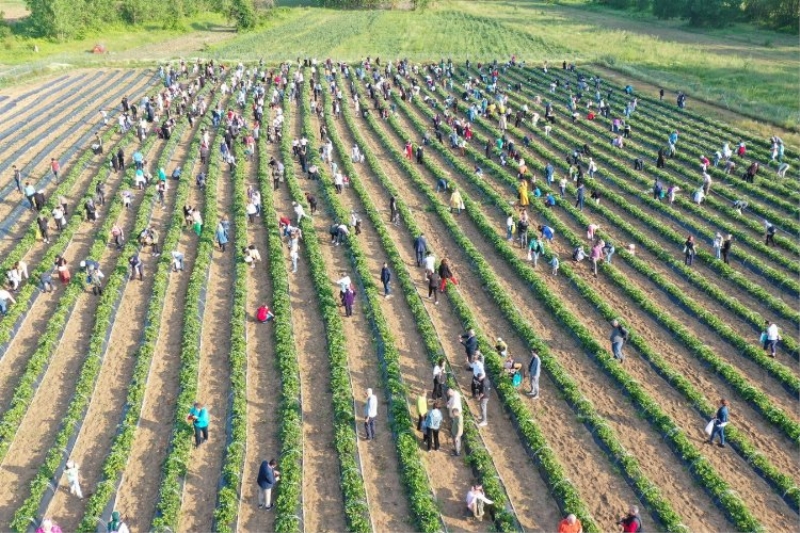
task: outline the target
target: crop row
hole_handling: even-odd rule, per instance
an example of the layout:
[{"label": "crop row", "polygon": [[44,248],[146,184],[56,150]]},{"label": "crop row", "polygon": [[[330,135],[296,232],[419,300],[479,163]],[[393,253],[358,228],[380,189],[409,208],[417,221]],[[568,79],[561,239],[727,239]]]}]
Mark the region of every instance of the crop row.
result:
[{"label": "crop row", "polygon": [[[104,461],[101,469],[102,477],[88,501],[85,514],[79,526],[79,531],[88,532],[94,531],[108,504],[116,494],[123,473],[127,466],[134,441],[136,431],[140,422],[151,365],[158,341],[161,322],[160,318],[163,312],[172,258],[171,254],[163,253],[155,267],[152,293],[144,323],[141,342],[134,356],[136,360],[132,377],[128,386],[124,414],[119,432],[114,438],[109,452]],[[183,214],[176,207],[185,205],[192,183],[190,176],[185,176],[177,185],[175,203],[176,209],[173,213],[169,228],[164,237],[162,250],[175,250],[182,230]],[[200,135],[192,139],[186,161],[192,161],[199,157],[200,143]],[[210,113],[201,120],[201,128],[211,126]],[[219,97],[215,95],[209,103],[208,108],[212,109]],[[170,140],[181,138],[176,130]]]},{"label": "crop row", "polygon": [[[416,328],[425,345],[429,363],[433,364],[445,355],[440,343],[432,322],[414,282],[406,269],[402,258],[394,241],[389,233],[378,209],[358,176],[358,172],[347,157],[342,157],[342,163],[347,175],[351,177],[351,187],[358,196],[380,239],[415,321]],[[479,478],[488,497],[494,501],[498,509],[495,524],[499,531],[509,531],[515,527],[515,516],[504,509],[507,499],[499,475],[474,423],[474,419],[469,410],[465,409],[463,416],[465,422],[463,440],[466,452],[466,459]],[[400,196],[383,171],[379,162],[373,153],[367,149],[358,127],[346,107],[343,116],[348,128],[357,145],[363,148],[366,163],[379,180],[396,198]],[[330,121],[330,108],[326,105],[326,114],[329,134],[337,150],[342,154],[347,153]],[[452,375],[448,374],[447,387],[458,390],[458,383]],[[400,214],[413,225],[413,219],[407,217],[407,210],[403,204]],[[395,372],[396,363],[386,361],[387,372]],[[414,500],[425,496],[417,496],[409,489],[411,504],[418,507]],[[408,485],[414,486],[413,481],[407,481]]]},{"label": "crop row", "polygon": [[262,217],[268,229],[269,272],[272,278],[274,312],[277,318],[273,323],[276,347],[275,351],[281,383],[280,404],[278,416],[279,428],[281,477],[280,486],[275,502],[276,508],[275,531],[282,533],[297,533],[303,530],[301,519],[302,514],[303,440],[302,403],[299,361],[294,338],[288,276],[273,195],[272,185],[270,180],[265,136],[261,136],[258,142],[258,180],[262,198]]},{"label": "crop row", "polygon": [[[604,263],[601,268],[630,298],[665,326],[706,364],[720,374],[741,394],[778,427],[793,434],[796,430],[796,424],[778,409],[774,408],[764,394],[753,387],[732,367],[706,347],[677,321],[668,316],[650,301],[647,295],[633,286],[613,265]],[[728,440],[783,497],[793,508],[798,509],[800,497],[791,478],[778,470],[767,458],[760,454],[742,432],[730,427]],[[715,406],[683,376],[672,368],[667,361],[632,331],[632,342],[658,373],[672,385],[705,417],[712,417],[716,410]],[[516,214],[506,200],[487,185],[483,180],[477,179],[464,163],[437,144],[436,148],[449,163],[477,188],[481,189],[487,199],[507,216]],[[618,313],[579,276],[565,266],[564,273],[584,297],[609,320],[618,317]],[[565,236],[574,247],[584,242],[547,209],[535,202],[530,206],[546,219],[559,235]],[[469,148],[471,157],[488,169],[496,178],[508,183],[514,180],[500,166]],[[619,255],[635,269],[658,283],[662,281],[660,276],[651,272],[647,264],[622,250]],[[582,224],[589,223],[577,209],[565,203],[564,208]]]},{"label": "crop row", "polygon": [[[681,109],[676,107],[668,102],[660,100],[643,93],[636,93],[635,96],[641,101],[649,103],[654,107],[659,109],[663,115],[674,117],[685,122],[690,121],[693,127],[701,131],[707,132],[714,140],[721,131],[734,136],[739,140],[745,140],[756,147],[761,146],[764,140],[756,137],[750,133],[741,129],[733,127],[729,124],[710,118],[706,115],[695,112],[688,108]],[[788,157],[797,158],[798,154],[791,154],[788,150],[785,155]],[[611,85],[608,81],[605,81],[604,83]]]},{"label": "crop row", "polygon": [[[773,297],[765,290],[726,264],[717,260],[710,254],[701,248],[698,252],[698,256],[704,259],[707,266],[715,271],[724,279],[732,281],[755,297],[765,305],[796,324],[800,324],[800,313],[779,299]],[[603,197],[665,237],[669,238],[677,245],[683,245],[684,237],[676,231],[654,219],[648,214],[614,192],[604,187],[600,181],[594,180],[592,187],[603,193]],[[559,158],[555,157],[536,143],[532,143],[529,148],[541,157],[566,171],[567,165]],[[547,141],[549,145],[565,153],[570,153],[570,149],[551,135]],[[523,154],[528,154],[526,161],[542,169],[540,164],[530,156],[528,150],[518,145],[518,150]],[[640,193],[620,180],[616,183],[629,193],[638,195]],[[686,274],[691,270],[684,267],[680,270]],[[757,327],[763,326],[763,320],[758,320]],[[509,133],[514,134],[514,127],[509,127]],[[704,287],[711,287],[709,283],[704,283]],[[608,213],[612,211],[599,207]],[[796,351],[796,343],[791,350]],[[517,134],[517,139],[521,138],[521,134]],[[663,256],[663,244],[660,248]],[[700,279],[695,274],[694,279]]]},{"label": "crop row", "polygon": [[[370,115],[367,119],[374,131],[397,164],[410,176],[416,187],[426,195],[430,203],[455,240],[472,260],[472,267],[482,279],[486,291],[498,305],[506,318],[524,341],[541,355],[543,365],[568,402],[581,416],[582,421],[601,442],[613,461],[620,465],[629,481],[637,480],[634,485],[639,493],[648,495],[648,504],[655,510],[661,498],[655,485],[643,478],[634,459],[622,448],[606,421],[599,416],[592,405],[547,347],[521,318],[514,305],[499,286],[488,264],[469,241],[445,207],[441,206],[426,182],[393,146],[393,142],[376,124],[376,120]],[[530,413],[507,378],[502,378],[502,363],[484,334],[479,334],[479,345],[486,358],[499,397],[515,421],[520,435],[562,511],[578,514],[587,532],[599,530],[574,485],[566,478],[566,473]],[[448,293],[463,323],[475,328],[477,323],[468,305],[452,286]],[[666,504],[655,512],[670,531],[680,529],[680,519]],[[400,199],[401,213],[412,231],[419,232],[412,215]],[[407,133],[391,117],[388,124],[404,139]]]},{"label": "crop row", "polygon": [[[41,278],[42,274],[51,270],[56,257],[64,252],[84,218],[83,211],[76,201],[76,207],[66,226],[48,249],[45,255],[36,267],[32,268],[30,278],[22,282],[17,296],[18,304],[9,307],[8,313],[0,321],[0,345],[8,343],[15,332],[16,323],[23,314],[27,312],[29,305],[25,305],[21,302],[31,302],[38,288],[36,281]],[[18,261],[22,260],[33,247],[37,239],[38,226],[34,220],[13,250],[8,253],[0,266],[0,270],[4,275]],[[93,154],[87,150],[64,177],[64,181],[52,195],[45,209],[50,210],[55,204],[59,195],[66,194],[75,183],[82,171],[82,167],[88,164]],[[84,198],[93,196],[95,184],[106,179],[103,167],[97,174],[91,181],[84,194]],[[133,140],[132,134],[120,140],[120,146],[124,146],[128,142]],[[104,140],[108,140],[112,133],[110,131],[105,134]]]},{"label": "crop row", "polygon": [[[733,310],[752,324],[754,328],[763,328],[763,318],[728,296],[721,290],[668,253],[663,247],[647,238],[629,224],[616,215],[610,210],[600,205],[592,205],[592,208],[602,213],[618,227],[624,228],[660,259],[670,264],[673,270],[679,271],[694,284],[719,300],[724,306]],[[749,357],[776,374],[788,386],[793,389],[797,386],[795,379],[786,374],[783,366],[766,357],[757,349],[736,334],[733,329],[713,314],[709,313],[677,288],[672,288],[669,293],[680,299],[686,307]],[[521,147],[520,152],[528,156],[525,160],[542,173],[544,167],[535,159],[531,157],[527,149]],[[538,145],[532,143],[531,148],[541,157],[552,162],[554,158]],[[786,340],[786,348],[797,359],[798,355],[797,343],[791,338]],[[519,139],[522,135],[511,125],[507,132]],[[609,199],[620,205],[629,205],[611,193]],[[565,149],[557,141],[549,140],[550,144],[559,149]],[[721,266],[725,264],[715,260],[710,265]],[[497,131],[489,127],[492,135],[500,135]],[[477,133],[474,138],[479,141],[485,140]],[[556,163],[563,169],[565,164],[556,159]],[[478,124],[486,125],[486,121],[478,118]],[[549,190],[546,183],[541,183],[541,188]],[[675,234],[672,239],[679,240],[680,236]],[[747,280],[742,280],[739,284],[745,284]],[[752,283],[747,283],[746,287],[752,287]],[[757,294],[763,300],[765,295]],[[571,183],[567,189],[572,191]],[[669,232],[668,227],[662,231]],[[562,202],[565,206],[570,202]]]},{"label": "crop row", "polygon": [[[633,183],[639,183],[648,192],[653,184],[630,167],[620,162],[613,156],[607,154],[603,140],[589,133],[571,127],[564,122],[562,127],[553,129],[547,139],[549,142],[555,139],[561,139],[575,147],[587,143],[594,147],[592,154],[596,161],[603,163],[615,172],[604,172],[601,176],[618,187],[682,225],[691,227],[695,232],[710,243],[714,237],[714,232],[688,220],[674,208],[633,187]],[[703,221],[734,235],[741,242],[747,242],[749,246],[794,273],[800,273],[800,265],[789,258],[724,222],[688,199],[678,196],[676,203]],[[736,255],[742,262],[763,275],[779,287],[791,289],[793,294],[800,294],[800,286],[795,278],[764,264],[755,257],[744,253],[740,248]],[[653,173],[663,179],[669,179],[669,175],[655,169],[651,169]],[[706,252],[701,251],[698,256],[711,256]],[[571,148],[566,154],[572,153]]]},{"label": "crop row", "polygon": [[207,282],[214,250],[214,232],[219,219],[216,199],[218,182],[221,171],[219,157],[212,155],[209,159],[203,211],[203,225],[197,244],[197,255],[187,288],[181,343],[181,367],[179,381],[179,393],[177,398],[174,425],[168,453],[164,461],[155,518],[152,526],[154,530],[177,530],[183,492],[183,486],[193,447],[191,426],[186,420],[186,416],[197,397],[202,331]]},{"label": "crop row", "polygon": [[[433,533],[442,530],[442,522],[425,469],[419,454],[419,445],[414,431],[415,427],[407,402],[408,391],[401,374],[400,365],[400,354],[380,303],[381,298],[373,280],[373,276],[367,264],[367,257],[358,239],[347,239],[347,247],[350,263],[359,277],[365,296],[365,313],[371,326],[377,353],[381,363],[381,373],[388,402],[390,428],[392,432],[402,477],[418,530]],[[351,184],[355,184],[355,169],[347,155],[347,151],[338,136],[331,117],[332,111],[328,91],[323,91],[325,95],[325,114],[329,137],[340,157],[343,168],[351,179]],[[334,183],[326,172],[320,171],[321,186],[320,190],[330,212],[339,220],[347,220],[348,211],[331,191]],[[368,214],[380,220],[374,204]],[[359,183],[359,187],[363,194],[363,185]],[[386,241],[384,232],[382,242]]]},{"label": "crop row", "polygon": [[[325,335],[331,368],[330,377],[330,386],[332,393],[334,440],[333,445],[337,452],[341,477],[340,484],[344,498],[345,515],[349,531],[367,532],[372,530],[366,491],[357,456],[358,450],[352,399],[352,391],[347,358],[347,343],[344,333],[342,318],[328,276],[319,241],[310,218],[304,217],[300,224],[304,236],[305,250],[308,257],[312,281],[319,300],[319,310],[325,325]],[[281,153],[286,165],[286,180],[293,200],[300,203],[304,202],[304,196],[293,168],[290,141],[291,134],[288,130],[282,138]],[[309,104],[306,98],[307,91],[305,83],[301,88],[299,106],[294,112],[300,113],[302,124],[302,134],[309,140],[316,138],[311,124]],[[317,154],[309,141],[309,164],[318,164]],[[287,98],[284,102],[285,118],[289,120],[290,102]]]},{"label": "crop row", "polygon": [[[15,515],[12,526],[21,531],[27,527],[30,517],[34,515],[51,481],[59,471],[66,459],[64,451],[73,435],[81,426],[94,391],[107,348],[107,331],[111,328],[115,318],[118,302],[122,295],[128,276],[126,257],[137,251],[138,245],[136,239],[129,239],[118,258],[116,265],[109,277],[100,300],[85,362],[81,369],[73,398],[63,419],[61,428],[52,447],[31,484],[32,493]],[[144,194],[142,205],[150,207],[139,210],[133,228],[146,227],[152,215],[156,193],[155,187],[149,187]],[[188,122],[174,132],[174,137],[163,147],[158,166],[163,166],[170,158]],[[106,239],[100,238],[94,245],[90,252],[90,257],[99,257],[107,246]],[[161,264],[170,264],[166,258]]]},{"label": "crop row", "polygon": [[[693,336],[686,328],[660,310],[638,291],[620,277],[620,287],[642,305],[644,309],[678,338],[705,363],[726,379],[741,395],[749,401],[773,423],[782,429],[795,441],[800,436],[800,426],[779,409],[775,408],[764,394],[750,385],[747,379]],[[764,355],[762,351],[740,338],[732,329],[717,318],[711,317],[706,323],[718,332],[725,339],[730,341],[746,355],[773,375],[789,390],[795,394],[800,392],[800,381],[791,370],[771,358]],[[702,319],[710,315],[699,305],[684,295],[682,291],[655,273],[643,262],[633,257],[631,262],[635,269],[666,289],[677,300],[694,314]],[[499,136],[500,132],[496,130],[483,119],[477,117],[476,122],[492,135]],[[578,212],[569,206],[569,202],[563,202],[563,207],[572,213]],[[503,175],[500,167],[492,162],[485,160]],[[580,222],[584,225],[588,225],[588,220],[581,215]],[[501,202],[504,211],[508,210],[507,202]],[[475,132],[475,139],[480,142],[482,138]],[[507,182],[513,183],[513,178],[507,177]],[[470,148],[471,153],[476,152]]]},{"label": "crop row", "polygon": [[[596,341],[588,330],[563,304],[516,254],[512,247],[496,233],[495,227],[480,214],[477,206],[467,195],[462,193],[468,214],[479,230],[530,289],[537,300],[545,304],[558,320],[577,338],[589,357],[593,359],[630,399],[639,412],[665,440],[673,449],[677,457],[692,467],[692,474],[699,483],[720,505],[737,529],[743,531],[752,531],[762,528],[738,496],[730,493],[729,487],[685,434],[649,395],[638,382],[630,377],[611,356],[606,349]],[[436,209],[442,219],[453,224],[446,224],[469,257],[474,259],[478,253],[457,225],[445,207],[438,203]],[[507,308],[500,304],[501,310],[510,309],[513,305],[495,279],[492,271],[488,267],[481,277],[489,292],[498,303],[504,302]],[[650,504],[658,515],[663,508],[669,517],[678,517],[663,498],[656,506]],[[516,313],[508,312],[511,322],[516,317],[521,335],[530,327]],[[418,176],[421,185],[433,203],[437,201],[435,192]],[[447,177],[440,169],[428,162],[427,166],[437,179]],[[628,481],[643,482],[643,475],[637,467],[637,475]],[[633,458],[626,454],[624,458],[636,464]],[[652,492],[646,494],[642,491],[644,498],[652,497]],[[403,103],[396,100],[402,108]],[[398,124],[397,131],[402,131]],[[615,438],[614,443],[619,446]]]},{"label": "crop row", "polygon": [[[708,172],[720,185],[714,186],[715,193],[727,199],[727,203],[717,199],[713,194],[704,199],[705,204],[747,226],[760,235],[764,229],[760,222],[739,216],[732,206],[734,200],[745,198],[738,191],[743,191],[769,202],[771,207],[764,206],[748,198],[748,210],[759,216],[770,219],[779,226],[796,233],[800,227],[794,220],[778,217],[773,208],[777,206],[789,211],[795,219],[799,212],[795,203],[787,202],[764,192],[762,188],[726,174],[718,168],[710,166]],[[666,168],[672,170],[673,174],[652,167],[647,170],[663,179],[673,180],[679,177],[688,183],[692,179],[685,172],[692,169],[699,178],[699,158],[704,153],[695,151],[689,144],[681,143],[680,148],[673,159],[666,159]],[[653,138],[649,143],[652,148],[659,146],[657,139],[660,133],[645,122],[637,123],[637,130],[633,138],[626,140],[626,152],[644,158],[648,157],[644,144],[648,142],[648,137]],[[599,116],[593,121],[581,120],[578,127],[572,128],[576,131],[588,130],[605,137],[608,143],[608,135],[601,123],[610,124],[610,119],[606,120]],[[778,246],[789,250],[796,254],[800,252],[800,247],[792,240],[777,234],[775,241]],[[528,93],[528,82],[524,82],[518,77],[509,77],[522,85],[522,94]],[[702,180],[695,178],[690,193],[702,184]],[[569,114],[565,111],[563,115],[565,125],[569,124]],[[677,161],[682,161],[684,165],[680,165]],[[729,189],[727,184],[734,188]],[[691,158],[687,153],[693,154]]]},{"label": "crop row", "polygon": [[[694,128],[684,115],[678,120],[670,119],[670,114],[654,106],[643,104],[638,106],[632,117],[641,116],[647,119],[641,123],[637,121],[637,131],[641,130],[653,138],[656,146],[664,146],[668,131],[678,130],[682,132],[683,137],[677,157],[692,166],[697,164],[700,156],[705,155],[710,158],[713,153],[721,149],[722,141],[718,130],[707,136],[702,129]],[[719,169],[711,169],[719,180],[730,182],[741,189],[770,201],[777,198],[771,193],[782,195],[778,200],[784,208],[795,212],[797,205],[782,200],[787,194],[796,200],[798,194],[794,189],[788,188],[781,183],[786,181],[775,176],[767,180],[762,180],[758,187],[722,173]],[[734,160],[744,165],[755,158],[767,162],[770,156],[768,151],[762,150],[759,143],[748,147],[748,152],[745,158],[739,158],[734,152]],[[528,80],[539,82],[543,92],[550,81],[542,72],[525,70],[525,74],[532,74]],[[619,99],[619,105],[623,107],[627,104],[625,97],[621,95],[613,95],[609,103]],[[551,71],[550,76],[566,81],[574,81]],[[664,127],[661,131],[652,128],[647,122]],[[684,152],[692,153],[694,159],[685,156]],[[507,72],[520,72],[515,69],[508,69]]]}]

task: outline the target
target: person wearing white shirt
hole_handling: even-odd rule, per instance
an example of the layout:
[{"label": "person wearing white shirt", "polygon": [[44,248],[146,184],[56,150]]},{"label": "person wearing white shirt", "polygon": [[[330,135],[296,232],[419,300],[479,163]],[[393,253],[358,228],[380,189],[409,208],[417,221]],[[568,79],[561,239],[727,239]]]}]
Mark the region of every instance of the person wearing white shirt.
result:
[{"label": "person wearing white shirt", "polygon": [[434,272],[435,268],[435,256],[433,253],[429,253],[423,260],[423,266],[426,272]]},{"label": "person wearing white shirt", "polygon": [[79,466],[73,461],[68,461],[64,472],[66,475],[71,494],[76,496],[80,499],[83,499],[83,495],[81,490],[80,483]]},{"label": "person wearing white shirt", "polygon": [[485,497],[482,486],[477,485],[471,487],[467,494],[466,503],[469,510],[475,518],[482,519],[484,514],[484,506],[487,504],[492,505],[494,502]]},{"label": "person wearing white shirt", "polygon": [[782,339],[781,338],[778,326],[773,322],[767,321],[766,336],[764,344],[764,349],[769,351],[772,358],[776,357],[776,349],[778,341]]},{"label": "person wearing white shirt", "polygon": [[375,421],[377,417],[378,405],[377,397],[373,393],[372,389],[368,388],[366,392],[366,398],[364,410],[364,415],[365,417],[364,422],[366,433],[366,439],[371,440],[375,439]]},{"label": "person wearing white shirt", "polygon": [[448,399],[447,404],[448,411],[451,415],[456,409],[463,413],[461,392],[453,388],[449,388],[447,392]]},{"label": "person wearing white shirt", "polygon": [[304,209],[302,205],[296,202],[293,202],[294,210],[295,215],[296,213],[297,219],[297,225],[299,226],[301,221],[305,215]]}]

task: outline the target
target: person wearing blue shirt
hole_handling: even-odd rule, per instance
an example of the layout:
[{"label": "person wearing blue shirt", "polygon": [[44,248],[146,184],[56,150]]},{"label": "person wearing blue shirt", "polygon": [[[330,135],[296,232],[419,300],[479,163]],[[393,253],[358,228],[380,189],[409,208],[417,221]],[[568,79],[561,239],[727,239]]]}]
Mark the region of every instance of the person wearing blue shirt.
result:
[{"label": "person wearing blue shirt", "polygon": [[538,229],[541,233],[542,239],[553,242],[554,237],[554,233],[553,229],[546,225],[538,226]]},{"label": "person wearing blue shirt", "polygon": [[277,464],[276,459],[272,459],[268,462],[265,460],[261,463],[258,474],[257,480],[258,488],[258,508],[263,509],[270,510],[274,508],[271,502],[271,496],[272,490],[277,482],[280,478],[280,473],[276,470]]},{"label": "person wearing blue shirt", "polygon": [[199,447],[199,445],[208,440],[208,434],[209,416],[207,408],[201,402],[195,402],[189,413],[188,420],[192,422],[193,424],[195,436],[195,447]]},{"label": "person wearing blue shirt", "polygon": [[438,451],[440,447],[439,440],[439,432],[443,418],[437,400],[434,404],[432,409],[428,412],[425,420],[423,423],[423,427],[425,430],[425,440],[427,444],[428,453],[433,450]]},{"label": "person wearing blue shirt", "polygon": [[30,182],[26,182],[24,189],[24,194],[28,200],[30,204],[30,210],[33,211],[35,206],[33,198],[36,193],[36,190],[33,185],[30,184]]},{"label": "person wearing blue shirt", "polygon": [[549,162],[548,162],[545,168],[545,174],[546,180],[549,185],[553,184],[554,173],[554,169],[553,165]]},{"label": "person wearing blue shirt", "polygon": [[729,411],[728,407],[729,403],[727,399],[720,399],[720,406],[714,418],[714,425],[708,443],[713,444],[715,437],[719,436],[719,447],[724,448],[725,446],[725,438],[724,429],[727,425],[729,421]]},{"label": "person wearing blue shirt", "polygon": [[414,241],[414,248],[416,255],[416,259],[417,267],[419,267],[424,257],[427,250],[427,242],[424,234],[420,234]]}]

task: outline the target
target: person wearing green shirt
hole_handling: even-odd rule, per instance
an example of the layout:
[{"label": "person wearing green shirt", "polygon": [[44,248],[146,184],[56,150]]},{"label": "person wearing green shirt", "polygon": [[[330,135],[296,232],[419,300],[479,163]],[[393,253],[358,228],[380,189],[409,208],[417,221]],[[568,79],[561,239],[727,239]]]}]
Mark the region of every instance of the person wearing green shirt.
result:
[{"label": "person wearing green shirt", "polygon": [[454,449],[453,454],[455,456],[461,456],[461,441],[463,434],[463,418],[460,409],[456,408],[451,411],[451,436],[453,440]]}]

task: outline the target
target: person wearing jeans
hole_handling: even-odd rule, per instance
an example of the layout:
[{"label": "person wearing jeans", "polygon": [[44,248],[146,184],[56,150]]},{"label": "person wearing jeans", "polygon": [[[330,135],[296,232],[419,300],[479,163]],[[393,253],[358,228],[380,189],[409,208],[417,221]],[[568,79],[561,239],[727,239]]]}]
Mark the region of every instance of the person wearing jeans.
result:
[{"label": "person wearing jeans", "polygon": [[610,337],[610,341],[612,346],[612,351],[614,358],[621,362],[624,361],[624,354],[621,352],[625,342],[628,338],[629,334],[627,329],[619,323],[616,319],[612,321],[613,330]]},{"label": "person wearing jeans", "polygon": [[463,418],[461,414],[461,411],[458,407],[451,410],[451,436],[453,440],[453,447],[454,445],[453,455],[457,456],[461,456],[461,448],[463,432]]},{"label": "person wearing jeans", "polygon": [[388,264],[384,261],[381,273],[380,278],[383,285],[385,298],[388,298],[391,294],[390,285],[391,277],[391,273],[389,269]]},{"label": "person wearing jeans", "polygon": [[478,377],[479,384],[478,389],[478,398],[480,402],[481,413],[482,419],[478,426],[486,426],[488,423],[488,409],[489,393],[491,385],[487,376],[482,372]]},{"label": "person wearing jeans", "polygon": [[196,401],[190,411],[188,419],[193,423],[195,438],[195,447],[199,447],[204,442],[208,440],[208,434],[209,416],[208,411],[204,405]]},{"label": "person wearing jeans", "polygon": [[368,388],[366,392],[367,397],[366,399],[364,411],[364,422],[367,440],[375,440],[375,422],[377,415],[378,403],[377,398],[373,393],[372,389]]},{"label": "person wearing jeans", "polygon": [[727,425],[729,420],[729,412],[728,408],[729,402],[725,399],[720,399],[720,406],[714,418],[714,425],[708,443],[713,444],[715,438],[719,436],[719,447],[724,448],[725,446],[725,438],[724,429]]},{"label": "person wearing jeans", "polygon": [[439,441],[439,432],[443,418],[437,400],[434,404],[432,409],[427,414],[424,424],[425,430],[425,439],[427,443],[427,448],[428,452],[433,451],[438,451],[440,446]]}]

